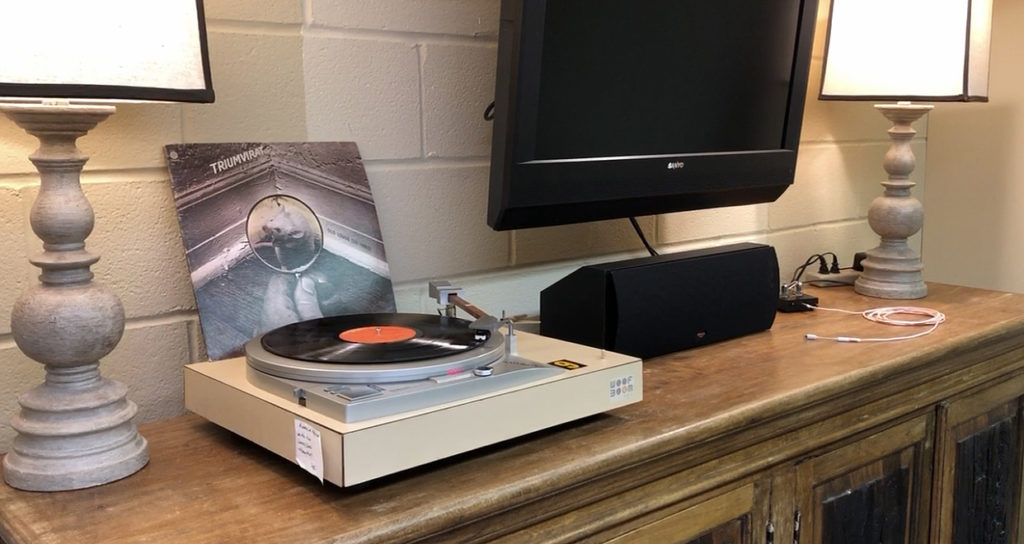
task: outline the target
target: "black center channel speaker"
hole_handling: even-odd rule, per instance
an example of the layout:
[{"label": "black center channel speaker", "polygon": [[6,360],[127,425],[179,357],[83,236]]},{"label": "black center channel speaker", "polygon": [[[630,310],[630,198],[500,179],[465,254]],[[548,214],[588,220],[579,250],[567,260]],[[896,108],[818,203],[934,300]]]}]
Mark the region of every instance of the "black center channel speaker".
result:
[{"label": "black center channel speaker", "polygon": [[769,329],[774,322],[779,290],[779,274],[776,254],[772,246],[750,243],[742,243],[713,248],[600,264],[584,266],[545,289],[540,293],[541,335],[644,358],[682,350]]}]

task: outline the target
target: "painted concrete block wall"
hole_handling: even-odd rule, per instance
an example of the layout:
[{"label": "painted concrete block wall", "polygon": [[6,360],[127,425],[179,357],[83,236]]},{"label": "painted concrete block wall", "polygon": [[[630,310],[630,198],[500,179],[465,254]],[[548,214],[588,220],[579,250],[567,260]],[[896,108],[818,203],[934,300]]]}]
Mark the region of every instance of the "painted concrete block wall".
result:
[{"label": "painted concrete block wall", "polygon": [[[377,203],[400,311],[435,311],[426,293],[428,279],[447,279],[463,286],[469,299],[487,311],[536,314],[540,290],[584,263],[641,255],[643,249],[626,220],[498,233],[485,226],[485,205],[491,127],[481,116],[493,97],[499,0],[206,0],[212,71],[218,101],[210,105],[128,105],[79,142],[91,159],[82,178],[98,222],[86,246],[103,257],[94,268],[98,280],[120,292],[129,318],[124,340],[101,365],[104,374],[124,382],[141,409],[137,421],[149,421],[183,413],[181,375],[184,364],[205,358],[162,150],[169,143],[199,142],[351,140],[359,143]],[[823,103],[816,101],[823,37],[819,31],[796,183],[777,203],[643,218],[641,224],[651,240],[666,251],[745,240],[774,244],[784,278],[811,253],[833,250],[845,258],[876,243],[864,220],[868,203],[879,193],[887,124],[868,104]],[[38,273],[26,260],[41,247],[28,227],[28,215],[37,182],[27,157],[36,143],[11,123],[0,118],[0,224],[8,235],[0,239],[0,272],[7,280],[0,289],[0,305],[5,311]],[[0,320],[0,452],[7,449],[14,434],[7,423],[17,410],[16,396],[42,380],[42,368],[17,352],[6,318]],[[823,0],[818,28],[823,28],[828,2]],[[924,165],[924,138],[915,144]]]},{"label": "painted concrete block wall", "polygon": [[939,103],[929,117],[933,135],[928,138],[931,155],[927,174],[929,189],[925,205],[924,261],[926,279],[1024,293],[1024,212],[1024,108],[1020,105],[1024,92],[1024,74],[1020,69],[1020,51],[1024,50],[1024,5],[1010,0],[994,0],[993,23],[989,84],[989,103]]}]

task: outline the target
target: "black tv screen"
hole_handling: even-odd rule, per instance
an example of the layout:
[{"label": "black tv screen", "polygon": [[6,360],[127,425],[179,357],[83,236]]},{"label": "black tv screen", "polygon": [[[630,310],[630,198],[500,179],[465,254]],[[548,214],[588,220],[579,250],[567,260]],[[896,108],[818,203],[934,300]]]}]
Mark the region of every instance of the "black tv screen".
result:
[{"label": "black tv screen", "polygon": [[815,0],[503,0],[499,43],[488,223],[497,230],[542,226],[773,201],[793,182],[815,19]]}]

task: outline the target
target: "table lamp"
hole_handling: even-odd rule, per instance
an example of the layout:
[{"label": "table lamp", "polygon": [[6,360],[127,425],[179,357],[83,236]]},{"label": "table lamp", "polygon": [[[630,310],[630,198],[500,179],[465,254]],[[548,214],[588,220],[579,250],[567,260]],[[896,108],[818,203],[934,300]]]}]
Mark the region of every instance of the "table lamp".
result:
[{"label": "table lamp", "polygon": [[113,350],[124,331],[124,310],[117,294],[93,281],[90,268],[99,258],[85,250],[85,240],[94,226],[94,213],[80,186],[80,174],[87,159],[76,147],[76,141],[114,112],[116,101],[213,102],[202,0],[164,0],[156,3],[133,0],[33,0],[3,3],[0,14],[0,111],[41,142],[30,158],[41,176],[40,188],[30,213],[31,228],[43,243],[43,251],[29,261],[41,269],[40,282],[22,293],[11,312],[11,332],[21,352],[46,366],[45,382],[19,396],[20,411],[10,423],[18,434],[3,461],[4,480],[12,487],[35,491],[57,491],[101,485],[135,473],[148,462],[148,445],[131,421],[138,407],[127,398],[125,386],[100,375],[99,360]]},{"label": "table lamp", "polygon": [[884,193],[873,201],[868,211],[868,223],[881,239],[879,246],[867,252],[862,271],[855,284],[855,290],[863,295],[892,299],[914,299],[924,297],[928,292],[922,276],[923,264],[919,254],[906,241],[923,227],[923,205],[910,194],[915,184],[908,178],[916,165],[910,142],[916,132],[910,125],[934,107],[913,101],[987,101],[989,49],[992,0],[832,0],[820,96],[821,100],[864,100],[897,102],[874,106],[894,124],[889,131],[890,145],[883,163],[888,179],[882,182]]}]

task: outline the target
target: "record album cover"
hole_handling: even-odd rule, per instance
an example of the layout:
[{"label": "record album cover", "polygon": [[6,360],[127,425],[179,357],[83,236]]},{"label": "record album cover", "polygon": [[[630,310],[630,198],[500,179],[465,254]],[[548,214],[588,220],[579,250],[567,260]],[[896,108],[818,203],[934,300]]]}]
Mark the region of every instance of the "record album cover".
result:
[{"label": "record album cover", "polygon": [[326,142],[322,143],[231,143],[167,145],[165,151],[177,212],[208,356],[213,360],[242,354],[244,343],[264,332],[291,323],[327,316],[395,311],[394,297],[373,195],[355,142]]}]

